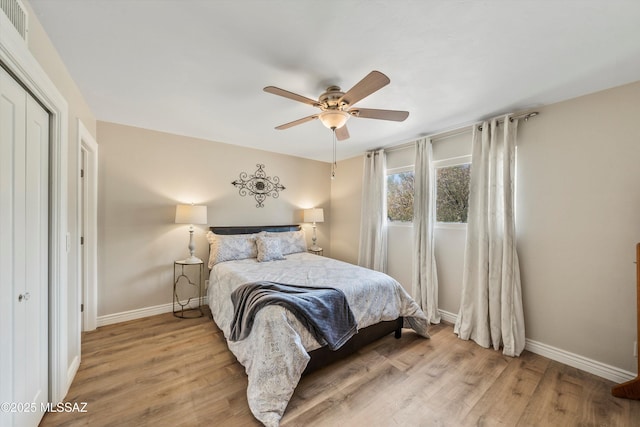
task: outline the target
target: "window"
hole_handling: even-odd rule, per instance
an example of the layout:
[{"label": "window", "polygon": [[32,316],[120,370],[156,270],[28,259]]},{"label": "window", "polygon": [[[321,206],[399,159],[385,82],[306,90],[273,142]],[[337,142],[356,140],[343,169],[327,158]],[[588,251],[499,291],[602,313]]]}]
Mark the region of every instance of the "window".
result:
[{"label": "window", "polygon": [[465,157],[435,162],[436,171],[436,222],[442,224],[466,224],[468,211],[469,193],[470,173],[471,169],[470,156]]},{"label": "window", "polygon": [[412,167],[387,170],[387,213],[388,221],[401,223],[412,222],[413,218],[414,182],[414,173]]},{"label": "window", "polygon": [[[459,226],[465,226],[467,221],[471,164],[471,155],[456,158],[443,160],[434,162],[436,185],[436,223],[440,226],[450,226],[455,228]],[[387,218],[389,222],[397,224],[412,223],[413,219],[414,187],[414,172],[412,167],[406,167],[387,170]]]}]

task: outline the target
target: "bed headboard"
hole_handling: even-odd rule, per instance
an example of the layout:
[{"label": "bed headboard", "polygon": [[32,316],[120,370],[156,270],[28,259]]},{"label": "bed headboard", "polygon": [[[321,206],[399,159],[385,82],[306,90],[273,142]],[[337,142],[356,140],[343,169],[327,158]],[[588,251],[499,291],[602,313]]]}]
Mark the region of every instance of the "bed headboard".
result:
[{"label": "bed headboard", "polygon": [[213,226],[209,229],[214,233],[220,235],[251,234],[261,232],[261,231],[276,232],[297,231],[301,229],[300,225],[269,225],[265,226],[221,226],[223,227]]}]

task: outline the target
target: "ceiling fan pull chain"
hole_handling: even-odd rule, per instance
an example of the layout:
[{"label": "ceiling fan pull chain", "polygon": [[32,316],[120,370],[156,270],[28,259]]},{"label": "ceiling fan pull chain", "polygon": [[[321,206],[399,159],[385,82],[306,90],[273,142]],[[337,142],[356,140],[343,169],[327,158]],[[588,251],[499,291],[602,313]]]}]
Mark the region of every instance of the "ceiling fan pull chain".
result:
[{"label": "ceiling fan pull chain", "polygon": [[333,161],[331,171],[331,179],[335,179],[335,172],[337,167],[336,158],[336,132],[335,128],[332,129],[333,139]]}]

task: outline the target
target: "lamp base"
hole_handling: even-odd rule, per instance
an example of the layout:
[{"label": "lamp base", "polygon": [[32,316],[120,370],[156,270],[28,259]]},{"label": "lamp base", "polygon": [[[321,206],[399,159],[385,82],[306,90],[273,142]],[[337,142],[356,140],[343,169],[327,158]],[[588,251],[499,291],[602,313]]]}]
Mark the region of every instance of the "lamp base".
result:
[{"label": "lamp base", "polygon": [[199,264],[204,262],[200,259],[194,256],[191,256],[183,260],[179,261],[180,263],[189,264]]},{"label": "lamp base", "polygon": [[308,250],[313,251],[321,251],[322,249],[322,248],[315,244],[311,245],[308,249]]}]

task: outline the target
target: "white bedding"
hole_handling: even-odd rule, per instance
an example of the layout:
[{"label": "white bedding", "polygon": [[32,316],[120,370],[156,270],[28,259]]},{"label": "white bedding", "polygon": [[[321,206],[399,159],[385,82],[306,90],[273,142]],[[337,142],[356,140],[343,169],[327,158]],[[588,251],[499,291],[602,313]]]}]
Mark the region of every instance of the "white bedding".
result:
[{"label": "white bedding", "polygon": [[[428,337],[428,323],[425,315],[398,282],[385,274],[321,256],[305,253],[294,253],[286,256],[286,260],[259,263],[255,258],[218,263],[211,269],[208,300],[215,322],[228,339],[233,312],[230,294],[235,288],[245,283],[263,280],[295,285],[332,287],[341,289],[345,294],[360,329],[385,320],[393,320],[400,316],[405,317],[405,327],[410,327],[423,336]],[[269,306],[261,310],[256,316],[251,334],[244,340],[236,342],[227,341],[229,348],[244,367],[248,376],[248,402],[253,415],[266,426],[278,426],[290,398],[309,360],[307,352],[322,347],[289,311],[279,306]]]}]

